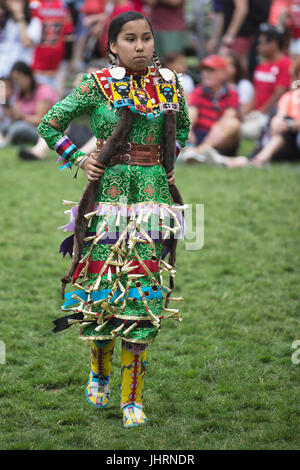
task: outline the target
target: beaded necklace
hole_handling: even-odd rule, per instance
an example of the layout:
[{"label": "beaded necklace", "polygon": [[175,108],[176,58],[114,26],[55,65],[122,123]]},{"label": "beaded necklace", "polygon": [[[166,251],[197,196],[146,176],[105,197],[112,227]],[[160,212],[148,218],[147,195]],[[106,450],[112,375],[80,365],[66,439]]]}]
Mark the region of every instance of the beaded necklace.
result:
[{"label": "beaded necklace", "polygon": [[150,97],[146,86],[150,81],[149,77],[151,73],[150,67],[146,67],[145,71],[137,72],[133,72],[127,69],[125,75],[122,79],[117,79],[113,77],[108,77],[108,82],[110,86],[113,105],[116,108],[127,106],[132,112],[142,116],[149,120],[151,120],[159,117],[170,109],[177,111],[179,109],[177,92],[174,79],[167,82],[161,79],[156,79],[155,84],[156,99]]}]

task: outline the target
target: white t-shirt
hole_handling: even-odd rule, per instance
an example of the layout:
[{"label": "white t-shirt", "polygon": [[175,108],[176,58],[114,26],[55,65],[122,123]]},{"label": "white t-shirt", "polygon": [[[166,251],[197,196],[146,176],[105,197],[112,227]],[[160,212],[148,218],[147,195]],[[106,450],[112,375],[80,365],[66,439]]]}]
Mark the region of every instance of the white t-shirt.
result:
[{"label": "white t-shirt", "polygon": [[254,96],[255,90],[253,85],[250,81],[246,79],[242,79],[236,86],[237,91],[239,96],[239,100],[242,105],[248,103]]},{"label": "white t-shirt", "polygon": [[184,73],[182,76],[183,87],[185,95],[186,96],[191,93],[194,89],[195,87],[194,82],[190,75]]},{"label": "white t-shirt", "polygon": [[31,65],[35,45],[41,42],[42,28],[41,21],[37,18],[32,18],[27,26],[27,33],[29,37],[33,42],[32,47],[25,47],[22,42],[20,32],[20,23],[14,22],[10,17],[6,23],[4,28],[0,33],[0,77],[7,77],[16,61],[22,61],[29,65]]}]

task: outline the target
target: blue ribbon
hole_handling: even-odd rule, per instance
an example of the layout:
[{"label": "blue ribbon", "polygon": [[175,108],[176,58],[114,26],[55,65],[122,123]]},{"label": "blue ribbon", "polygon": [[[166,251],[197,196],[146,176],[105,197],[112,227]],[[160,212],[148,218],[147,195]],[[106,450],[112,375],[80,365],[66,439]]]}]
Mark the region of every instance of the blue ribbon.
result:
[{"label": "blue ribbon", "polygon": [[69,167],[70,169],[72,165],[72,162],[67,162],[67,163],[59,167],[61,171],[62,170],[63,170]]},{"label": "blue ribbon", "polygon": [[[66,300],[62,306],[62,310],[70,310],[66,307],[69,307],[78,303],[79,301],[76,299],[72,298],[72,295],[75,294],[83,300],[81,301],[87,301],[88,295],[84,291],[80,290],[76,290],[65,294],[65,298]],[[167,294],[167,290],[162,287],[156,291],[154,291],[149,287],[141,287],[142,293],[149,292],[149,296],[146,296],[146,300],[158,299],[162,299],[162,288]],[[102,289],[102,290],[91,292],[91,298],[93,302],[107,298],[111,290],[112,289]],[[138,288],[130,288],[129,291],[128,298],[135,298],[138,300],[142,300]],[[113,302],[113,301],[122,294],[121,290],[117,289],[115,293],[109,302]]]}]

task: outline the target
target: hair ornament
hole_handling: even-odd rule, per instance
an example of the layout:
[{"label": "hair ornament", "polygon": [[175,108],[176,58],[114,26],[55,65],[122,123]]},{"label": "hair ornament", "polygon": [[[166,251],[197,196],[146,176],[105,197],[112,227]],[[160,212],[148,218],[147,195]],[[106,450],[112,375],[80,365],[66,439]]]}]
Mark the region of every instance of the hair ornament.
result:
[{"label": "hair ornament", "polygon": [[152,59],[155,67],[158,73],[160,74],[164,81],[171,81],[173,78],[173,73],[170,69],[163,67],[162,66],[159,60],[157,53],[154,50],[153,54]]},{"label": "hair ornament", "polygon": [[114,79],[119,80],[123,79],[126,73],[126,69],[123,67],[119,66],[118,61],[114,54],[111,51],[109,45],[107,49],[107,54],[109,61],[110,65],[111,63],[111,67],[109,70],[110,75],[114,78]]}]

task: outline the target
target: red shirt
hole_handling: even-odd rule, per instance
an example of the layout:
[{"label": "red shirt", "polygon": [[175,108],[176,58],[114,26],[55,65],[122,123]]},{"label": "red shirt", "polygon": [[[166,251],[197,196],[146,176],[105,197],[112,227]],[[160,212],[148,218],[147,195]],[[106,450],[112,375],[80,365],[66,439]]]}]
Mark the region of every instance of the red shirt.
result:
[{"label": "red shirt", "polygon": [[292,63],[291,59],[287,56],[283,56],[282,58],[274,62],[265,62],[257,66],[254,72],[253,82],[256,92],[256,109],[261,109],[264,104],[269,100],[274,93],[277,87],[283,87],[287,89],[289,88],[291,81],[291,71],[290,71]]},{"label": "red shirt", "polygon": [[239,109],[239,99],[237,91],[233,87],[223,86],[218,95],[216,96],[206,87],[201,85],[197,85],[194,90],[189,96],[188,100],[189,106],[195,106],[198,110],[198,117],[195,125],[195,129],[203,131],[209,131],[214,124],[219,120],[228,108]]},{"label": "red shirt", "polygon": [[85,1],[82,7],[81,8],[81,12],[82,12],[87,15],[89,15],[101,13],[104,11],[105,7],[105,0],[85,0]]},{"label": "red shirt", "polygon": [[35,11],[35,15],[42,21],[42,39],[40,44],[36,47],[32,66],[34,70],[47,71],[56,71],[64,57],[65,47],[65,35],[73,33],[73,26],[69,12],[64,6],[62,0],[41,0],[39,5]]}]

